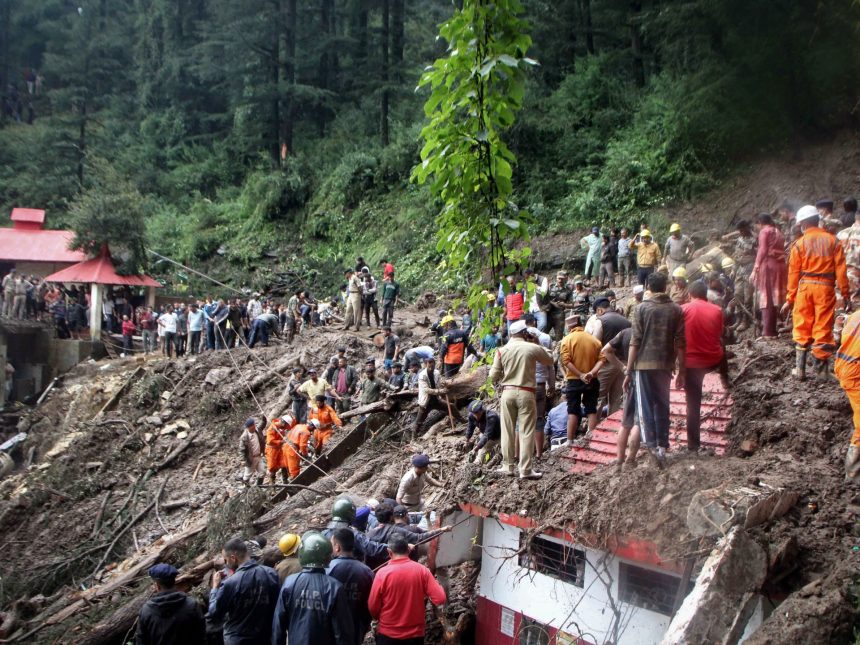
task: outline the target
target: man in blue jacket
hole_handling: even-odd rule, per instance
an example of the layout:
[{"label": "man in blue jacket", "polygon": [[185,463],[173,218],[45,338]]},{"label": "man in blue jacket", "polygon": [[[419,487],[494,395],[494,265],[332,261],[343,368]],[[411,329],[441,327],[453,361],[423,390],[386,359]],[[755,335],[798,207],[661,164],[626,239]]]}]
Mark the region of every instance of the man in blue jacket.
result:
[{"label": "man in blue jacket", "polygon": [[374,577],[373,571],[369,567],[355,559],[353,555],[355,543],[355,536],[350,529],[336,529],[333,534],[331,540],[334,556],[326,570],[329,576],[337,580],[343,585],[347,600],[347,604],[352,623],[351,639],[347,641],[353,645],[361,645],[370,627],[371,619],[368,607],[368,600]]},{"label": "man in blue jacket", "polygon": [[298,556],[303,571],[291,575],[286,578],[278,596],[277,604],[271,624],[271,645],[284,645],[289,635],[289,642],[300,645],[344,644],[354,642],[352,631],[353,627],[345,588],[340,582],[326,573],[325,567],[329,564],[332,554],[332,544],[318,532],[308,532],[303,536]]},{"label": "man in blue jacket", "polygon": [[233,538],[224,545],[223,554],[227,568],[235,572],[222,582],[221,572],[213,574],[209,606],[209,619],[216,621],[223,619],[224,645],[268,645],[270,638],[270,629],[279,591],[278,575],[274,569],[259,564],[250,557],[245,542],[239,538]]}]

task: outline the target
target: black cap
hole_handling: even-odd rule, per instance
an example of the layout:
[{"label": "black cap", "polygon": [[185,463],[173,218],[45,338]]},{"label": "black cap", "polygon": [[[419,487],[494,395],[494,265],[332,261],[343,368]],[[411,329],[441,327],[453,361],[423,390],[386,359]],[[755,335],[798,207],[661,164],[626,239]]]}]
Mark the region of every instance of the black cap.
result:
[{"label": "black cap", "polygon": [[594,305],[595,309],[598,308],[609,308],[610,304],[609,298],[601,297],[595,300]]}]

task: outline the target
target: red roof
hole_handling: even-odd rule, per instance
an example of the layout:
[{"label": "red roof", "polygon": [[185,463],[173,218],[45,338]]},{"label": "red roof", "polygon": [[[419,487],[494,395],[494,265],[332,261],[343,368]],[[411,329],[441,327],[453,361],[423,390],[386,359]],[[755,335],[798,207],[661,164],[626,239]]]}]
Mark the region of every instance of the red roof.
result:
[{"label": "red roof", "polygon": [[[706,375],[703,385],[702,419],[700,432],[702,447],[713,449],[718,456],[725,453],[728,442],[726,435],[727,427],[731,417],[732,400],[721,385],[718,375],[714,372]],[[616,457],[616,447],[617,435],[621,427],[622,410],[619,410],[602,421],[595,429],[591,438],[585,446],[574,446],[569,449],[562,448],[562,457],[573,460],[569,470],[578,473],[588,473],[600,466],[612,462]],[[681,451],[686,450],[686,393],[673,387],[670,393],[670,445],[672,450]],[[637,426],[633,431],[639,431]]]},{"label": "red roof", "polygon": [[0,228],[0,261],[22,262],[73,263],[86,260],[87,256],[83,252],[70,250],[69,245],[74,237],[74,232],[59,230],[41,230],[37,228]]},{"label": "red roof", "polygon": [[98,257],[84,261],[64,269],[46,277],[45,280],[50,282],[73,283],[93,283],[107,285],[119,285],[140,287],[144,286],[161,287],[160,283],[146,275],[133,275],[123,276],[117,274],[108,250],[104,248]]},{"label": "red roof", "polygon": [[[45,219],[45,211],[41,209],[19,208],[13,208],[11,216],[11,220],[16,223],[15,229],[16,228],[20,228],[17,223],[37,224],[39,229],[44,225]],[[24,228],[34,228],[31,226],[27,226]]]}]

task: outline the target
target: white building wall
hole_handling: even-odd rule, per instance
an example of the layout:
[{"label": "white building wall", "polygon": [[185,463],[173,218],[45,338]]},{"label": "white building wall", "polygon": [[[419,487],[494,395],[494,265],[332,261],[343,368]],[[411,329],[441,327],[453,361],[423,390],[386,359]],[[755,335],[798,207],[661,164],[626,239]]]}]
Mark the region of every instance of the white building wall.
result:
[{"label": "white building wall", "polygon": [[[623,613],[618,636],[618,645],[643,645],[659,643],[669,624],[670,617],[618,601],[618,558],[610,556],[606,563],[612,581],[609,589],[597,576],[595,569],[604,570],[600,562],[604,554],[599,551],[577,547],[585,551],[588,564],[585,569],[583,589],[519,566],[517,556],[513,555],[519,549],[520,529],[487,517],[484,521],[483,540],[484,546],[480,579],[480,595],[491,601],[521,613],[539,622],[559,629],[592,642],[601,643],[614,638],[611,629],[613,614],[609,601],[610,593]],[[650,568],[636,561],[635,566]],[[602,576],[608,583],[608,576],[603,572]]]}]

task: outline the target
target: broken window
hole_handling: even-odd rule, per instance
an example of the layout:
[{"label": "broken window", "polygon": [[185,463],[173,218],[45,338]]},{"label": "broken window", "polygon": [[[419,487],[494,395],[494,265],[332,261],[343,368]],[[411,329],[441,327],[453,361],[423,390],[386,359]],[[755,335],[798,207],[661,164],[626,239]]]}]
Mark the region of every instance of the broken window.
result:
[{"label": "broken window", "polygon": [[[584,551],[570,546],[562,542],[553,541],[542,537],[534,537],[526,550],[519,556],[519,566],[550,576],[579,587],[584,587],[585,560],[586,556]],[[526,536],[521,535],[521,550]]]},{"label": "broken window", "polygon": [[523,615],[522,615],[519,633],[518,645],[549,645],[550,641],[550,636],[549,627]]},{"label": "broken window", "polygon": [[638,607],[669,616],[673,614],[675,600],[681,580],[678,576],[647,569],[623,562],[619,562],[619,588],[620,600]]}]

